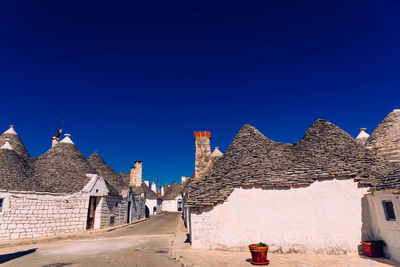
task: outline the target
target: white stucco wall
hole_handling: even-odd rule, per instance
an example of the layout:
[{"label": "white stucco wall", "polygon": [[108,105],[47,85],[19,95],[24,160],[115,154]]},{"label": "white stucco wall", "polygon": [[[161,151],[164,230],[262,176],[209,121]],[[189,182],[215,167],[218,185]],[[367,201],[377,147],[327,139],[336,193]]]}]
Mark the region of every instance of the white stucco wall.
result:
[{"label": "white stucco wall", "polygon": [[150,215],[153,215],[157,213],[154,213],[154,206],[158,212],[159,208],[157,205],[157,199],[146,199],[146,205],[149,209],[150,213]]},{"label": "white stucco wall", "polygon": [[162,210],[164,211],[177,212],[178,210],[178,200],[181,200],[182,202],[182,198],[181,196],[177,196],[174,200],[163,200],[162,205]]},{"label": "white stucco wall", "polygon": [[270,244],[270,251],[285,252],[324,253],[331,254],[356,253],[358,245],[361,239],[361,199],[366,192],[367,188],[357,188],[357,184],[351,180],[330,180],[312,183],[309,187],[286,190],[278,190],[248,189],[236,188],[224,203],[216,206],[210,210],[200,211],[191,211],[191,236],[192,246],[196,248],[242,250],[248,250],[247,246],[252,243],[264,242]]},{"label": "white stucco wall", "polygon": [[[385,256],[400,262],[400,202],[399,195],[393,194],[392,191],[381,191],[379,192],[375,192],[372,194],[367,195],[368,202],[369,206],[370,216],[373,239],[377,240],[381,240],[385,241],[386,245],[384,248],[384,252]],[[396,219],[395,221],[387,221],[386,218],[383,206],[382,201],[392,201],[395,215]]]}]

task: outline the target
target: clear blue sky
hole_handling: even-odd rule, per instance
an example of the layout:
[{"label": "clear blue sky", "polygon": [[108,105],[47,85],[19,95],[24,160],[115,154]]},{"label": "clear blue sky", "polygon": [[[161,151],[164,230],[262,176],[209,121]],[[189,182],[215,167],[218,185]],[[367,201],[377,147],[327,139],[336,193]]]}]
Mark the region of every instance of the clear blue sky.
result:
[{"label": "clear blue sky", "polygon": [[96,149],[116,171],[128,171],[134,160],[143,160],[144,177],[151,180],[159,175],[161,184],[180,179],[181,175],[190,176],[194,167],[194,148],[193,131],[209,129],[212,133],[212,146],[219,146],[224,152],[242,125],[248,122],[274,141],[297,142],[312,122],[319,118],[328,119],[356,137],[358,127],[367,127],[370,132],[393,108],[400,108],[400,1],[351,1],[218,1],[16,1],[0,2],[0,73],[1,107],[0,126],[4,131],[12,123],[32,155],[37,156],[49,149],[52,137],[59,124],[56,114],[60,112],[65,118],[65,131],[72,134],[72,139],[86,157]]}]

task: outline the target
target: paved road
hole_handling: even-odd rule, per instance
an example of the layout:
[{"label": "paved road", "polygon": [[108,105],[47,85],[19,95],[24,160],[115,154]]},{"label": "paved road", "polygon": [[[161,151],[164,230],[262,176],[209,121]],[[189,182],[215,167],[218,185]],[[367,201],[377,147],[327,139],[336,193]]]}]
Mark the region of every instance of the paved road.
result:
[{"label": "paved road", "polygon": [[179,216],[179,213],[165,213],[152,217],[150,220],[106,232],[97,233],[90,237],[79,239],[72,239],[32,245],[0,249],[0,262],[7,266],[38,266],[42,267],[83,266],[138,266],[143,267],[147,266],[156,267],[180,266],[176,261],[169,256],[169,252]]}]

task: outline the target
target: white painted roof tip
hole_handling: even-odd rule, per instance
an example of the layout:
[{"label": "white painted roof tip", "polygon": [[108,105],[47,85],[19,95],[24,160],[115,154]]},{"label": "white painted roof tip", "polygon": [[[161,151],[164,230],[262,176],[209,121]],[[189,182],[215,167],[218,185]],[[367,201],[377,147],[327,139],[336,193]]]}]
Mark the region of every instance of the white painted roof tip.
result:
[{"label": "white painted roof tip", "polygon": [[369,137],[369,134],[367,133],[363,130],[361,131],[360,132],[356,138],[356,139],[367,138]]},{"label": "white painted roof tip", "polygon": [[394,109],[393,112],[400,112],[400,109]]},{"label": "white painted roof tip", "polygon": [[64,134],[65,138],[64,136],[64,139],[61,140],[60,143],[67,143],[74,144],[74,143],[71,139],[71,137],[70,139],[71,134]]},{"label": "white painted roof tip", "polygon": [[223,156],[223,154],[219,149],[219,147],[215,147],[214,150],[211,155],[213,157],[218,157]]},{"label": "white painted roof tip", "polygon": [[10,125],[10,128],[6,131],[3,133],[13,134],[17,135],[17,134],[14,129],[14,125]]},{"label": "white painted roof tip", "polygon": [[0,149],[14,150],[13,149],[11,145],[8,140],[7,138],[6,141],[4,145],[0,147]]}]

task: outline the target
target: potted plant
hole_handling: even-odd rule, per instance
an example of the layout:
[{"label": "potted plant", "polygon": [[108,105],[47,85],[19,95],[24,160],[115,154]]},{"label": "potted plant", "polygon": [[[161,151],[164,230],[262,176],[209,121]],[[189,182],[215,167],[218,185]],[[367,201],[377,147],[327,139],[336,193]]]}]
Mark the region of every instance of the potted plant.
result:
[{"label": "potted plant", "polygon": [[376,240],[378,241],[361,241],[361,245],[362,244],[366,255],[370,257],[379,257],[383,256],[383,247],[386,246],[385,242],[381,240]]},{"label": "potted plant", "polygon": [[250,252],[251,250],[252,258],[251,263],[255,265],[267,265],[269,264],[269,260],[267,260],[268,245],[264,243],[261,242],[257,244],[250,244],[249,246]]}]

